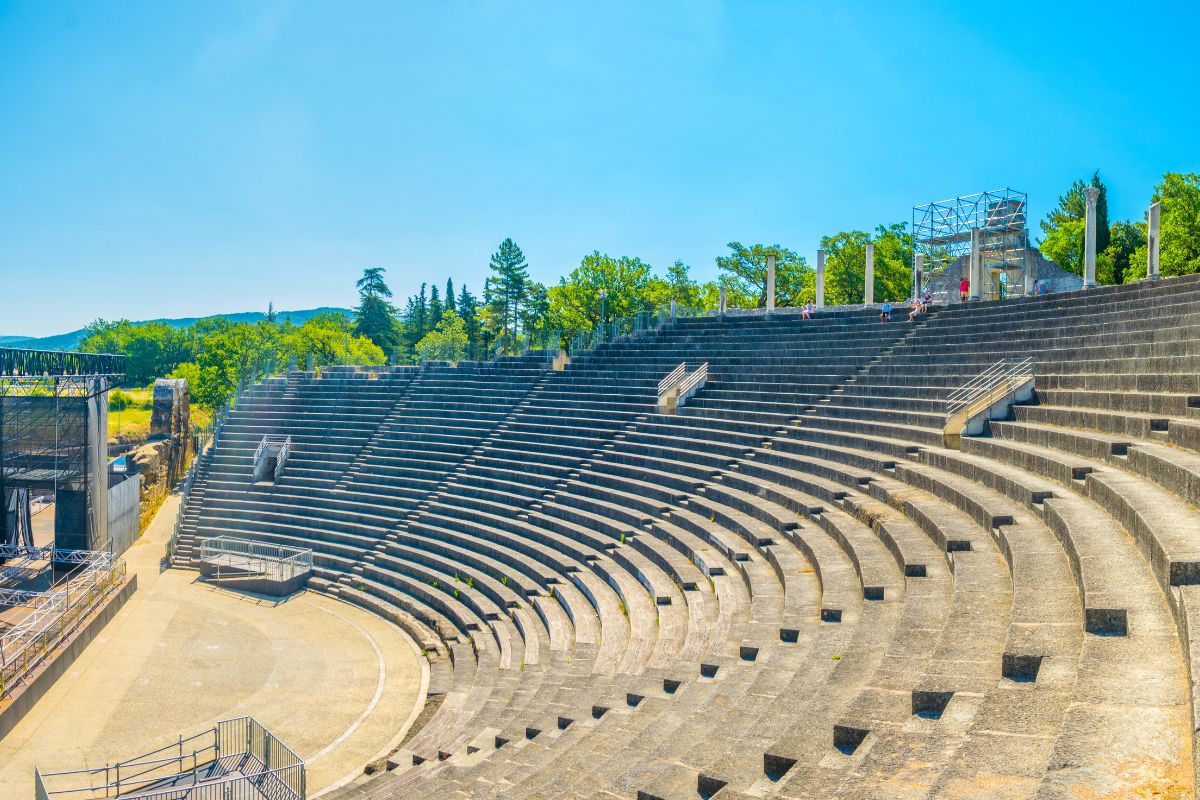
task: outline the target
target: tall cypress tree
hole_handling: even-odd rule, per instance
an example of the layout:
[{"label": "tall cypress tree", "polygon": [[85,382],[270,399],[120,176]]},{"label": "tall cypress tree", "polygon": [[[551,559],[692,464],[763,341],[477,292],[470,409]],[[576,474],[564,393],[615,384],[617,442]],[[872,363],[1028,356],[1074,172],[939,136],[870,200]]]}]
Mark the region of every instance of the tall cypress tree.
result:
[{"label": "tall cypress tree", "polygon": [[457,313],[454,289],[452,278],[448,278],[445,291],[445,310],[454,311]]},{"label": "tall cypress tree", "polygon": [[480,343],[480,328],[477,316],[477,301],[464,284],[461,290],[457,302],[457,312],[464,321],[469,343],[473,345]]},{"label": "tall cypress tree", "polygon": [[354,334],[368,338],[386,352],[400,343],[396,322],[396,309],[388,299],[393,296],[383,277],[384,267],[365,268],[362,277],[356,283],[360,297],[360,303],[355,313]]},{"label": "tall cypress tree", "polygon": [[428,323],[431,331],[441,319],[443,311],[443,306],[437,285],[431,287],[428,314]]},{"label": "tall cypress tree", "polygon": [[410,325],[414,330],[416,340],[419,341],[428,331],[429,327],[427,295],[427,283],[422,283],[414,305],[414,311],[410,321]]}]

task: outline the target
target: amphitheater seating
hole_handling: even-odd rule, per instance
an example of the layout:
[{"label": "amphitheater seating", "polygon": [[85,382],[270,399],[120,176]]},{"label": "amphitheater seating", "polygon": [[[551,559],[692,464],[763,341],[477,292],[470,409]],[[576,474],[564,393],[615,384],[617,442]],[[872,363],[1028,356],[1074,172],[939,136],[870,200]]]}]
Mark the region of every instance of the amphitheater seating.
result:
[{"label": "amphitheater seating", "polygon": [[[425,651],[433,670],[427,707],[385,770],[337,791],[336,798],[447,797],[584,798],[1181,797],[1194,792],[1196,626],[1200,626],[1200,515],[1200,314],[1192,312],[1200,281],[1189,277],[1024,300],[953,306],[911,323],[880,324],[874,312],[826,312],[807,322],[790,313],[707,316],[597,347],[555,372],[544,352],[489,363],[295,373],[257,385],[234,411],[216,448],[204,455],[176,557],[186,564],[196,540],[223,533],[316,550],[314,586],[403,625]],[[942,441],[945,395],[1002,357],[1036,357],[1037,399],[951,450]],[[709,362],[708,385],[672,416],[655,413],[657,382],[684,360]],[[275,483],[252,482],[252,453],[266,434],[291,434],[293,454]]]}]

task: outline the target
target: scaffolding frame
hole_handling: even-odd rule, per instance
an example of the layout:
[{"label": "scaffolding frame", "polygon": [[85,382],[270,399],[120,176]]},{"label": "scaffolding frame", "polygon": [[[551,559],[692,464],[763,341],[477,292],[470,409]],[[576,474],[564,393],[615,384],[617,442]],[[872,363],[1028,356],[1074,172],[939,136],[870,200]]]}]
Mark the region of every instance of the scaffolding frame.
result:
[{"label": "scaffolding frame", "polygon": [[107,396],[110,380],[121,377],[124,369],[124,356],[0,348],[0,544],[15,543],[16,530],[9,530],[8,507],[15,489],[52,491],[55,497],[55,543],[62,550],[101,550],[107,548]]},{"label": "scaffolding frame", "polygon": [[1028,194],[1008,187],[914,206],[912,226],[914,254],[923,254],[926,262],[921,286],[914,286],[914,294],[927,286],[930,280],[970,256],[972,230],[979,230],[982,283],[979,293],[980,299],[1000,299],[1025,295],[1029,271]]}]

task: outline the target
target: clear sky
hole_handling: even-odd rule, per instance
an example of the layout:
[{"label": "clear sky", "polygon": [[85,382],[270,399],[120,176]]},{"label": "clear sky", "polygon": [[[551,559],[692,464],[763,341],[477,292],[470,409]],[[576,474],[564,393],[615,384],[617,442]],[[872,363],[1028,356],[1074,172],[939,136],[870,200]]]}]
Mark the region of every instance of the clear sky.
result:
[{"label": "clear sky", "polygon": [[705,279],[728,241],[780,243],[813,258],[821,234],[910,219],[912,204],[1009,185],[1030,193],[1032,215],[1040,218],[1070,182],[1099,168],[1109,185],[1111,218],[1140,217],[1163,171],[1200,171],[1200,12],[1196,3],[919,2],[482,2],[0,2],[0,335],[48,335],[76,328],[94,318],[144,318],[354,303],[353,282],[365,266],[383,266],[398,297],[451,275],[478,293],[490,254],[505,235],[524,247],[534,278],[552,281],[593,250],[640,257],[660,268],[680,257]]}]

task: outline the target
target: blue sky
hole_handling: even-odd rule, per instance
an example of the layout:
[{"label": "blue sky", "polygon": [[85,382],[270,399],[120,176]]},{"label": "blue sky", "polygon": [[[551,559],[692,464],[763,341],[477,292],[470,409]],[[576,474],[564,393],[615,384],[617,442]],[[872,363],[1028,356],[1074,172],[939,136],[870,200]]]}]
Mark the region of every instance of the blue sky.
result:
[{"label": "blue sky", "polygon": [[593,250],[640,257],[660,268],[680,257],[703,279],[715,274],[714,260],[728,241],[784,243],[812,260],[821,234],[909,219],[915,203],[1009,185],[1029,192],[1033,215],[1040,218],[1069,183],[1098,167],[1109,184],[1111,217],[1140,217],[1163,171],[1200,171],[1200,11],[1191,4],[895,2],[482,3],[0,2],[0,334],[49,335],[97,318],[191,316],[228,311],[354,304],[353,282],[364,266],[385,266],[397,296],[450,274],[479,292],[490,252],[508,235],[525,248],[534,278],[550,282]]}]

